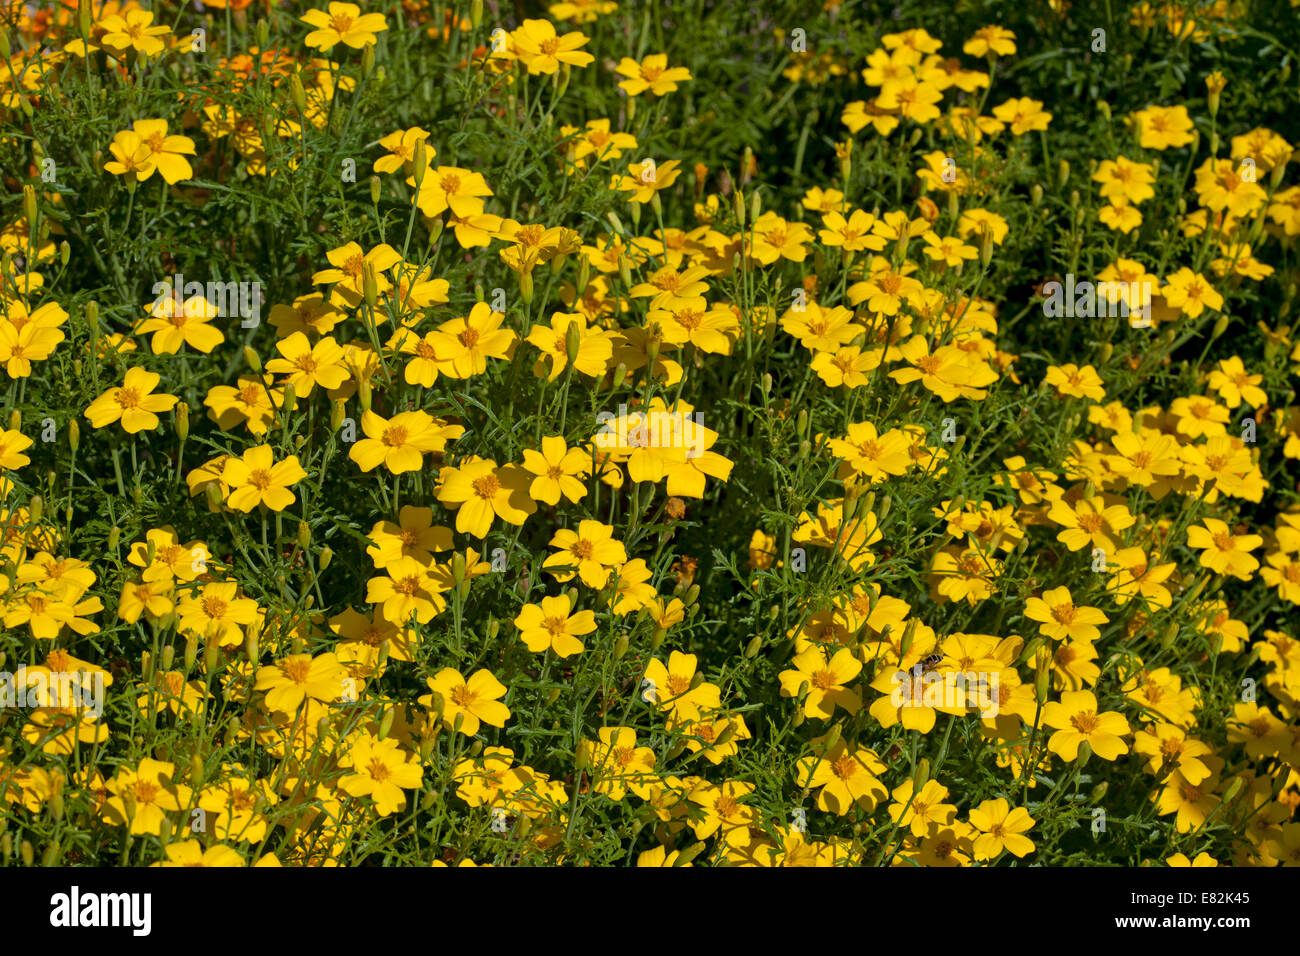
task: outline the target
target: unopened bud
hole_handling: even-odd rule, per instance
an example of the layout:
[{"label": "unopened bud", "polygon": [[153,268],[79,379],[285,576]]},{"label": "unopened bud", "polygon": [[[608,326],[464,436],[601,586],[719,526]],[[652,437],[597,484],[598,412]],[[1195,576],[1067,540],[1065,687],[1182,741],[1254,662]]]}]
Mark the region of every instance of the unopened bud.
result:
[{"label": "unopened bud", "polygon": [[918,761],[912,778],[913,788],[913,796],[919,794],[929,780],[930,768],[930,764],[928,758],[921,757]]}]

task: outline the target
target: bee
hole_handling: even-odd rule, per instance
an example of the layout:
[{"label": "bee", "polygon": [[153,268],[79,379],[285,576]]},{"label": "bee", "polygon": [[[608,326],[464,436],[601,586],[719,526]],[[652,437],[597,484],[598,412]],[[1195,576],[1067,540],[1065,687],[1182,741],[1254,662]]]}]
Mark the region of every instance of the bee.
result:
[{"label": "bee", "polygon": [[906,676],[910,676],[914,679],[918,679],[934,670],[938,667],[945,657],[944,653],[938,652],[926,656],[913,665],[911,669],[906,671],[900,671],[900,673]]},{"label": "bee", "polygon": [[921,675],[927,673],[937,668],[945,656],[943,653],[934,653],[922,658],[914,667],[919,667]]}]

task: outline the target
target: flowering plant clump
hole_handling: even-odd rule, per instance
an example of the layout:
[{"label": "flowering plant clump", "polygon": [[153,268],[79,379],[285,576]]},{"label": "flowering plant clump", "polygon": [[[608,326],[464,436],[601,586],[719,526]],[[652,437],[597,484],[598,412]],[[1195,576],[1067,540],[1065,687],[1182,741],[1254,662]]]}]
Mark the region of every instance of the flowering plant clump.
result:
[{"label": "flowering plant clump", "polygon": [[1295,17],[1261,16],[1259,5],[1112,3],[1088,22],[1066,2],[1010,5],[991,23],[969,5],[916,0],[881,18],[873,4],[522,3],[158,3],[9,2],[0,18],[0,390],[0,853],[5,864],[851,866],[1300,865],[1300,336],[1295,330],[1300,213]]}]

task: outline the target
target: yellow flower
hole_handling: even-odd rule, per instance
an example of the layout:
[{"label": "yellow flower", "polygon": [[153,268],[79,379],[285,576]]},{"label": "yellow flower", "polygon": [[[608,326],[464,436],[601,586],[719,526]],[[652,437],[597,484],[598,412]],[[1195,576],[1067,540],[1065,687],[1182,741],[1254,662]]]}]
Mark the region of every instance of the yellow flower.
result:
[{"label": "yellow flower", "polygon": [[205,850],[197,839],[192,839],[168,844],[163,848],[168,860],[151,863],[151,867],[171,868],[216,867],[225,868],[242,867],[246,865],[238,853],[230,847],[223,844],[216,844]]},{"label": "yellow flower", "polygon": [[1042,723],[1056,730],[1047,744],[1050,750],[1069,763],[1077,758],[1079,745],[1086,741],[1095,755],[1104,760],[1112,760],[1128,751],[1128,745],[1121,739],[1131,733],[1128,722],[1120,713],[1112,711],[1099,712],[1096,697],[1090,690],[1063,692],[1060,701],[1049,701],[1043,706]]},{"label": "yellow flower", "polygon": [[354,443],[348,455],[365,473],[371,471],[382,463],[393,475],[420,469],[423,463],[423,454],[428,452],[439,453],[445,450],[447,442],[464,434],[464,426],[450,425],[419,410],[397,413],[387,420],[372,411],[363,411],[361,423],[365,438]]},{"label": "yellow flower", "polygon": [[[60,327],[67,318],[67,313],[56,303],[47,303],[29,314],[21,301],[15,300],[8,305],[8,318],[0,318],[0,360],[10,378],[26,378],[32,374],[32,362],[46,360],[66,336]],[[0,303],[3,303],[3,289],[0,287]]]},{"label": "yellow flower", "polygon": [[848,648],[841,648],[832,655],[820,647],[811,646],[793,658],[794,669],[783,670],[778,676],[782,696],[797,697],[803,684],[808,684],[803,707],[804,716],[829,720],[838,706],[853,715],[861,708],[861,698],[858,692],[846,686],[861,672],[862,665]]},{"label": "yellow flower", "polygon": [[562,658],[582,652],[586,647],[578,637],[596,631],[595,614],[589,610],[572,613],[573,603],[566,593],[557,597],[543,597],[540,604],[529,604],[524,606],[513,622],[520,632],[520,637],[531,652],[541,653],[549,649]]},{"label": "yellow flower", "polygon": [[134,131],[124,130],[117,133],[109,146],[110,153],[115,157],[104,165],[105,170],[116,175],[136,174],[137,181],[145,181],[154,171],[154,164],[151,151]]},{"label": "yellow flower", "polygon": [[[34,639],[41,640],[55,640],[64,625],[70,623],[74,615],[70,603],[56,595],[36,587],[8,599],[3,619],[4,626],[13,629],[26,623]],[[0,575],[0,581],[7,589],[9,580]]]},{"label": "yellow flower", "polygon": [[326,336],[313,346],[303,332],[299,331],[277,341],[276,349],[282,357],[273,359],[266,363],[266,369],[269,373],[288,375],[287,384],[292,385],[296,396],[300,398],[310,395],[316,385],[328,390],[339,388],[350,375],[344,361],[344,353],[332,337]]},{"label": "yellow flower", "polygon": [[416,143],[425,142],[428,158],[433,159],[437,151],[426,143],[430,133],[417,125],[405,130],[398,130],[380,139],[377,144],[389,152],[375,162],[373,168],[376,173],[394,173],[401,169],[409,174],[413,172]]},{"label": "yellow flower", "polygon": [[104,48],[121,57],[132,51],[146,57],[161,53],[167,47],[162,38],[172,32],[166,25],[150,26],[155,16],[152,12],[138,8],[129,10],[122,14],[114,14],[106,17],[97,24],[103,32],[99,41]]},{"label": "yellow flower", "polygon": [[122,386],[110,388],[93,401],[84,414],[95,428],[101,428],[120,420],[124,430],[131,434],[156,428],[159,423],[158,412],[170,410],[179,401],[175,396],[165,393],[153,394],[161,378],[159,374],[136,367],[127,370]]},{"label": "yellow flower", "polygon": [[169,185],[192,178],[193,170],[185,155],[195,155],[195,147],[192,139],[185,136],[167,134],[168,124],[165,119],[137,120],[133,123],[133,129],[143,147],[149,151],[149,161]]},{"label": "yellow flower", "polygon": [[[539,376],[546,375],[549,381],[555,381],[569,365],[569,337],[574,335],[577,345],[573,360],[573,369],[595,379],[604,375],[613,353],[612,339],[602,328],[587,328],[586,318],[580,314],[557,312],[552,313],[550,327],[543,325],[539,322],[533,325],[525,340],[543,352],[533,370]],[[550,359],[548,375],[545,359]]]},{"label": "yellow flower", "polygon": [[347,747],[341,748],[340,766],[353,769],[354,773],[346,775],[339,780],[339,788],[351,796],[370,796],[379,816],[388,816],[401,810],[407,805],[404,790],[419,788],[424,775],[417,757],[400,749],[399,741],[392,737],[381,740],[368,733],[362,735]]},{"label": "yellow flower", "polygon": [[509,465],[498,468],[495,461],[471,456],[456,467],[445,467],[441,470],[437,495],[439,501],[446,506],[457,508],[456,531],[484,538],[496,516],[511,524],[520,525],[537,509],[527,490],[531,483],[528,473],[517,466]]},{"label": "yellow flower", "polygon": [[426,683],[432,693],[419,697],[418,703],[435,710],[434,694],[441,695],[441,720],[448,730],[454,730],[458,716],[460,720],[459,732],[472,738],[479,732],[480,722],[502,728],[510,716],[510,711],[499,699],[507,693],[507,688],[486,669],[480,669],[467,680],[456,669],[448,667],[440,670],[436,676],[426,679]]},{"label": "yellow flower", "polygon": [[1178,309],[1190,318],[1196,318],[1207,308],[1217,311],[1221,309],[1224,301],[1222,295],[1215,290],[1204,276],[1193,272],[1189,267],[1183,267],[1167,278],[1165,284],[1159,291],[1169,305]]},{"label": "yellow flower", "polygon": [[1106,160],[1100,163],[1092,179],[1102,185],[1099,191],[1102,196],[1116,205],[1138,204],[1154,196],[1153,182],[1154,178],[1154,167],[1149,164],[1132,162],[1122,155],[1113,160]]},{"label": "yellow flower", "polygon": [[540,450],[527,449],[523,450],[523,468],[534,475],[528,493],[531,498],[549,505],[558,504],[562,496],[573,502],[579,502],[587,493],[586,486],[577,476],[589,473],[591,466],[591,455],[579,447],[569,448],[561,435],[543,437]]},{"label": "yellow flower", "polygon": [[990,25],[976,30],[972,37],[963,46],[963,52],[969,55],[981,57],[1010,56],[1016,52],[1015,33],[1000,26]]},{"label": "yellow flower", "polygon": [[376,522],[367,538],[374,543],[367,548],[367,554],[372,560],[376,568],[385,568],[400,558],[412,558],[424,565],[432,561],[434,552],[448,551],[453,548],[452,530],[441,525],[432,525],[433,508],[403,505],[400,510],[397,523],[386,521]]},{"label": "yellow flower", "polygon": [[191,296],[178,307],[177,296],[164,292],[150,307],[150,317],[142,322],[136,331],[142,334],[153,333],[151,348],[154,354],[176,354],[182,345],[187,345],[206,355],[226,340],[221,331],[207,324],[218,315],[218,308],[201,295]]},{"label": "yellow flower", "polygon": [[682,67],[668,67],[666,54],[649,54],[639,64],[630,57],[621,58],[615,72],[628,78],[620,81],[618,85],[630,96],[635,96],[648,90],[658,97],[678,89],[677,83],[693,79],[689,69]]},{"label": "yellow flower", "polygon": [[331,298],[336,297],[349,306],[356,307],[363,301],[365,279],[367,272],[374,276],[377,293],[383,294],[393,286],[383,273],[401,261],[401,255],[388,244],[381,244],[364,253],[359,243],[351,242],[327,252],[327,258],[333,268],[317,271],[312,276],[312,284],[333,284]]},{"label": "yellow flower", "polygon": [[1046,130],[1052,118],[1052,114],[1043,110],[1043,102],[1027,97],[1022,98],[1011,98],[993,109],[993,115],[1003,122],[1009,124],[1013,135],[1018,136],[1028,132]]},{"label": "yellow flower", "polygon": [[890,794],[879,778],[888,768],[874,751],[867,748],[851,747],[841,739],[829,751],[801,758],[796,771],[798,783],[808,789],[819,789],[817,804],[818,809],[843,816],[855,807],[869,813]]},{"label": "yellow flower", "polygon": [[983,801],[979,807],[970,809],[969,818],[971,825],[982,834],[974,839],[973,854],[978,860],[992,860],[1005,850],[1020,859],[1034,850],[1034,843],[1023,834],[1035,825],[1035,821],[1024,807],[1011,808],[1009,802],[1002,797]]},{"label": "yellow flower", "polygon": [[1180,105],[1171,107],[1152,106],[1134,113],[1131,118],[1138,133],[1140,147],[1161,150],[1188,145],[1193,139],[1193,124],[1185,106]]},{"label": "yellow flower", "polygon": [[440,593],[448,588],[432,574],[434,568],[413,558],[404,556],[388,563],[384,569],[385,575],[367,580],[366,603],[382,605],[382,617],[394,626],[405,627],[409,625],[413,616],[420,625],[427,623],[444,610],[447,603]]},{"label": "yellow flower", "polygon": [[293,714],[307,698],[327,703],[339,700],[344,694],[344,669],[334,653],[328,652],[315,657],[308,654],[291,654],[272,665],[264,665],[258,669],[255,690],[266,691],[266,706],[271,711]]},{"label": "yellow flower", "polygon": [[577,574],[583,584],[594,589],[602,589],[607,582],[611,570],[627,561],[627,555],[623,544],[612,537],[613,527],[594,520],[585,519],[580,522],[577,530],[563,529],[556,532],[548,544],[558,551],[543,562],[543,569],[557,568],[549,572],[560,582],[570,581]]},{"label": "yellow flower", "polygon": [[485,302],[477,302],[467,316],[453,319],[441,324],[427,339],[433,351],[439,371],[454,378],[466,379],[486,371],[488,358],[509,358],[519,339],[513,330],[500,328],[505,317],[503,313],[494,312]]},{"label": "yellow flower", "polygon": [[8,429],[0,432],[0,469],[15,470],[30,463],[30,458],[21,453],[34,444],[33,440],[14,429]]},{"label": "yellow flower", "polygon": [[[477,216],[483,212],[483,197],[493,196],[493,192],[480,173],[456,167],[439,166],[428,170],[419,186],[417,202],[422,213],[428,217],[436,216],[449,209],[453,216],[463,219]],[[414,178],[408,178],[408,184],[414,186]]]},{"label": "yellow flower", "polygon": [[525,19],[522,25],[510,34],[518,58],[527,68],[530,74],[552,74],[558,72],[562,63],[583,68],[594,61],[594,55],[577,49],[589,43],[589,38],[577,30],[558,37],[554,26],[550,21],[539,19]]},{"label": "yellow flower", "polygon": [[1081,368],[1071,363],[1060,366],[1049,366],[1045,378],[1045,383],[1055,387],[1060,395],[1091,399],[1100,402],[1105,396],[1104,384],[1093,365],[1086,365]]},{"label": "yellow flower", "polygon": [[948,826],[956,817],[956,805],[943,802],[949,798],[949,789],[936,780],[930,779],[914,794],[914,783],[909,779],[897,787],[891,792],[892,801],[888,808],[889,815],[897,826],[907,828],[915,838],[922,838],[934,828]]},{"label": "yellow flower", "polygon": [[214,641],[221,646],[238,646],[244,639],[243,627],[253,624],[259,612],[257,603],[251,599],[237,597],[238,585],[233,582],[214,582],[205,584],[200,590],[188,590],[176,608],[178,619],[177,630],[196,634],[206,641]]},{"label": "yellow flower", "polygon": [[1060,587],[1043,592],[1042,597],[1027,598],[1024,616],[1030,620],[1040,622],[1039,632],[1054,640],[1070,639],[1095,640],[1100,636],[1100,631],[1095,625],[1109,622],[1106,616],[1098,607],[1076,606],[1067,587]]},{"label": "yellow flower", "polygon": [[634,192],[629,201],[637,203],[648,203],[660,191],[672,185],[680,175],[679,160],[669,160],[656,164],[652,158],[633,163],[628,166],[629,176],[613,176],[613,186],[620,190]]},{"label": "yellow flower", "polygon": [[1234,535],[1225,521],[1206,517],[1201,525],[1193,525],[1187,529],[1187,547],[1202,550],[1198,564],[1217,573],[1230,575],[1241,580],[1249,580],[1260,565],[1258,560],[1249,553],[1263,544],[1262,536],[1250,534]]},{"label": "yellow flower", "polygon": [[274,512],[282,511],[297,500],[288,487],[307,477],[295,454],[277,463],[274,461],[272,445],[264,444],[247,449],[241,458],[229,458],[225,464],[223,480],[232,489],[226,500],[228,507],[248,513],[261,503]]},{"label": "yellow flower", "polygon": [[327,12],[314,8],[307,11],[299,20],[314,28],[305,39],[306,45],[325,53],[341,42],[353,49],[374,45],[377,41],[376,34],[387,29],[386,17],[380,13],[361,14],[360,8],[354,4],[342,2],[329,2]]},{"label": "yellow flower", "polygon": [[620,801],[629,789],[642,800],[650,798],[649,788],[660,781],[654,771],[657,761],[654,751],[648,747],[636,747],[636,732],[630,727],[603,727],[599,729],[599,742],[583,739],[579,745],[579,758],[584,761],[594,791],[604,795],[615,801]]},{"label": "yellow flower", "polygon": [[190,802],[191,792],[189,787],[173,782],[176,767],[171,763],[143,757],[135,769],[125,765],[120,766],[114,778],[107,783],[107,790],[111,795],[104,804],[102,814],[109,823],[118,826],[128,826],[132,835],[159,835],[167,816],[181,811]]}]

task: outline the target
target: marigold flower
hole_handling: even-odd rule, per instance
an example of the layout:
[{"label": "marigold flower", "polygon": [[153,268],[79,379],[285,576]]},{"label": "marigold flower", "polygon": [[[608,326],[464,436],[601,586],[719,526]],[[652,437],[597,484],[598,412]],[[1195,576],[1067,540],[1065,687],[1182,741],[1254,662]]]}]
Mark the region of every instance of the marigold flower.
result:
[{"label": "marigold flower", "polygon": [[278,462],[274,461],[274,451],[271,445],[265,444],[247,449],[241,458],[229,458],[225,464],[223,480],[232,489],[226,498],[227,506],[247,513],[259,505],[264,505],[272,511],[282,511],[297,499],[289,487],[307,477],[307,473],[301,466],[296,455],[291,455]]},{"label": "marigold flower", "polygon": [[156,428],[159,423],[158,412],[170,410],[178,401],[177,397],[169,394],[153,392],[161,380],[160,374],[135,367],[127,370],[122,386],[108,389],[90,404],[84,413],[95,429],[120,421],[125,432],[131,434]]}]

